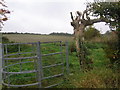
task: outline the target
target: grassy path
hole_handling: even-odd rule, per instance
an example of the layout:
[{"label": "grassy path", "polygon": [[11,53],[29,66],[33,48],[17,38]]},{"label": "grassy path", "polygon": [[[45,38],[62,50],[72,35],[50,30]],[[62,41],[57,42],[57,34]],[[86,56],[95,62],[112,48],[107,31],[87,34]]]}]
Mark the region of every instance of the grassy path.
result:
[{"label": "grassy path", "polygon": [[[91,49],[90,47],[90,52],[89,59],[90,57],[93,61],[93,69],[89,71],[84,73],[82,71],[81,73],[79,69],[79,65],[77,59],[77,58],[70,56],[71,57],[70,60],[70,66],[72,69],[71,68],[71,73],[68,75],[66,75],[66,79],[64,81],[63,85],[59,86],[61,87],[72,88],[114,88],[118,87],[118,74],[114,73],[113,73],[112,69],[108,68],[109,63],[109,59],[107,57],[106,59],[105,53],[102,47],[104,47],[104,46],[100,44],[96,44],[94,45],[94,43]],[[75,60],[71,60],[71,58],[73,59]],[[98,47],[95,47],[93,46],[97,46]]]},{"label": "grassy path", "polygon": [[101,68],[106,67],[106,65],[108,65],[110,63],[108,58],[107,58],[103,49],[104,48],[100,48],[96,49],[91,49],[90,52],[91,53],[90,57],[93,61],[94,67],[96,68],[100,68],[103,67]]}]

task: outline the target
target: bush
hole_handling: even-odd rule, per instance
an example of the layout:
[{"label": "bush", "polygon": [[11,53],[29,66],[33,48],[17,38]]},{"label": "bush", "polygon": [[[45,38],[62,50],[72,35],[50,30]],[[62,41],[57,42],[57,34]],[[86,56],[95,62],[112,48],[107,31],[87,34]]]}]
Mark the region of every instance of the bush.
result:
[{"label": "bush", "polygon": [[10,42],[8,38],[6,37],[2,37],[2,43],[9,43]]},{"label": "bush", "polygon": [[109,58],[112,65],[112,68],[117,68],[115,67],[119,68],[120,67],[119,63],[120,63],[119,53],[118,55],[119,51],[118,47],[119,45],[118,44],[118,40],[117,36],[113,33],[111,32],[110,36],[108,37],[110,37],[109,40],[105,41],[105,42],[107,46],[104,50],[105,50],[107,58],[108,57]]},{"label": "bush", "polygon": [[76,52],[76,47],[74,42],[71,42],[69,46],[69,51],[71,55],[73,52]]},{"label": "bush", "polygon": [[91,26],[87,28],[86,29],[84,33],[84,36],[86,40],[91,40],[91,39],[96,37],[100,37],[100,32],[95,28]]},{"label": "bush", "polygon": [[[7,45],[7,52],[10,53],[18,52],[19,51],[18,48],[19,50],[19,45],[18,44],[16,45]],[[10,43],[16,43],[12,41],[8,41],[10,40],[6,37],[2,37],[2,42],[3,44]],[[31,47],[28,45],[23,45],[25,44],[21,45],[20,46],[22,50],[22,51],[26,51]],[[4,48],[4,52],[6,52],[6,48]]]},{"label": "bush", "polygon": [[103,48],[104,47],[102,43],[94,43],[88,42],[86,43],[85,43],[87,48],[90,49],[88,48],[93,49]]}]

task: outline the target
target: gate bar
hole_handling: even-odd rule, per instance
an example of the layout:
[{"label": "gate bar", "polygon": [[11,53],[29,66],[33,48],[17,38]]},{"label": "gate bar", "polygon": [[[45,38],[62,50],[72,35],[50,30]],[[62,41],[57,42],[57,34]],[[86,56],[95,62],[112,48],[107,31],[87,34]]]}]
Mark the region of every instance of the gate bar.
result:
[{"label": "gate bar", "polygon": [[69,54],[68,47],[68,42],[66,40],[66,65],[67,73],[69,73],[69,56],[68,58]]},{"label": "gate bar", "polygon": [[25,54],[29,54],[30,53],[35,54],[35,52],[23,52],[19,53],[11,54],[4,55],[4,57],[16,55]]}]

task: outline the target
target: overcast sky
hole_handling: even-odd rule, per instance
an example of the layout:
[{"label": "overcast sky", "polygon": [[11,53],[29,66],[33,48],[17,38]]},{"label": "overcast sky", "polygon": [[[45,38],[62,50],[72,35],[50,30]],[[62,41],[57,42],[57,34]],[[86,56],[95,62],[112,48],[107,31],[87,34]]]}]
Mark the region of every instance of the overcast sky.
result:
[{"label": "overcast sky", "polygon": [[[5,0],[7,5],[12,12],[10,16],[9,14],[9,19],[6,23],[5,21],[5,25],[2,31],[7,32],[26,32],[35,33],[48,34],[54,32],[61,32],[73,33],[73,28],[70,24],[71,20],[70,15],[71,10],[73,12],[80,10],[78,11],[82,11],[85,10],[86,6],[85,2],[90,2],[94,0]],[[104,23],[98,23],[94,25],[97,29],[99,29],[101,33],[105,33],[107,29],[108,31],[109,29],[109,27],[104,25]]]}]

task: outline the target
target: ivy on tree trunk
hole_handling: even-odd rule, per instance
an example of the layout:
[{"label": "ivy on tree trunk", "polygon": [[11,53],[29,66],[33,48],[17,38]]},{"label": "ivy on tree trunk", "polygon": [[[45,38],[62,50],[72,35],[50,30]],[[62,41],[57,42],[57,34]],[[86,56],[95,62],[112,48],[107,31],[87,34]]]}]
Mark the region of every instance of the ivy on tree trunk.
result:
[{"label": "ivy on tree trunk", "polygon": [[83,69],[87,68],[88,64],[88,63],[84,56],[85,56],[85,53],[83,49],[84,45],[81,43],[84,43],[84,31],[86,27],[95,24],[93,23],[104,22],[108,22],[108,20],[107,19],[102,17],[95,19],[90,19],[90,16],[88,16],[92,13],[91,9],[87,8],[86,7],[86,11],[85,9],[83,13],[82,13],[78,11],[76,12],[76,16],[73,16],[72,12],[70,12],[71,18],[72,19],[71,26],[73,26],[74,36],[76,48],[79,61],[79,62],[81,69]]}]

